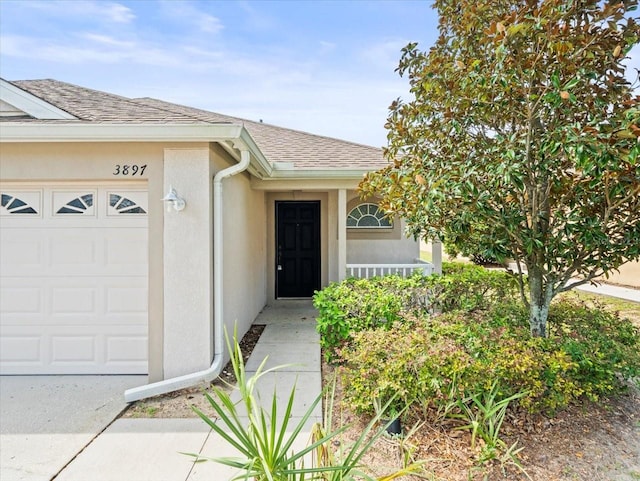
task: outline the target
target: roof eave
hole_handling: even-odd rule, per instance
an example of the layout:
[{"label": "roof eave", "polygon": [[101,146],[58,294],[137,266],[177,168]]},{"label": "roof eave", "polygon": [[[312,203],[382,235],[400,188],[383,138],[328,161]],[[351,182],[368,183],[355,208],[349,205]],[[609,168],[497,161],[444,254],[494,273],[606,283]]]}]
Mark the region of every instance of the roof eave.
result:
[{"label": "roof eave", "polygon": [[78,118],[69,113],[18,87],[10,82],[0,78],[0,97],[4,101],[34,118],[41,119],[70,120]]},{"label": "roof eave", "polygon": [[377,170],[376,168],[364,168],[354,169],[352,168],[344,169],[337,167],[329,169],[306,169],[302,168],[284,169],[274,169],[269,179],[277,180],[290,179],[303,180],[324,179],[347,180],[361,180],[365,174]]},{"label": "roof eave", "polygon": [[240,139],[247,147],[252,154],[251,171],[252,174],[262,178],[265,177],[271,177],[273,173],[273,168],[253,139],[247,130],[243,127],[240,135]]},{"label": "roof eave", "polygon": [[231,124],[149,124],[101,123],[97,124],[77,123],[1,122],[0,127],[0,142],[6,143],[13,142],[125,142],[133,141],[150,142],[182,142],[186,141],[197,142],[209,142],[219,140],[232,140],[240,138],[244,129],[241,125]]},{"label": "roof eave", "polygon": [[245,147],[251,154],[252,173],[261,177],[270,176],[272,170],[270,165],[251,136],[242,125],[226,123],[214,124],[115,124],[45,123],[23,122],[0,122],[0,143],[86,142],[207,142],[230,143],[235,148]]}]

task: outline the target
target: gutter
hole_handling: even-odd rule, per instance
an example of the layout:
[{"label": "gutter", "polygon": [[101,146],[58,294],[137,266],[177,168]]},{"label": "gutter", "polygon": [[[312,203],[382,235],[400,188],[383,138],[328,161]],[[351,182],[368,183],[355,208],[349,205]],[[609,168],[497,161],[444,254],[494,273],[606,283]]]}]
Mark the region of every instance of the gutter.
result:
[{"label": "gutter", "polygon": [[247,170],[250,163],[250,153],[244,144],[239,143],[241,158],[239,163],[220,171],[214,176],[213,185],[214,227],[213,231],[214,253],[213,265],[214,335],[214,355],[211,365],[208,369],[142,386],[126,390],[124,396],[127,403],[146,398],[171,392],[190,387],[201,382],[209,382],[218,377],[223,367],[224,355],[223,326],[223,239],[223,233],[222,180]]},{"label": "gutter", "polygon": [[334,169],[298,168],[279,168],[273,169],[272,175],[264,181],[269,181],[289,179],[299,180],[314,179],[338,179],[361,180],[365,174],[372,172],[372,169]]},{"label": "gutter", "polygon": [[80,121],[70,122],[50,121],[48,122],[3,122],[0,126],[1,133],[0,142],[23,142],[27,143],[42,142],[169,142],[208,142],[251,137],[245,133],[243,125],[226,123],[208,124],[199,123],[193,124],[179,124],[173,123],[161,124],[91,123]]}]

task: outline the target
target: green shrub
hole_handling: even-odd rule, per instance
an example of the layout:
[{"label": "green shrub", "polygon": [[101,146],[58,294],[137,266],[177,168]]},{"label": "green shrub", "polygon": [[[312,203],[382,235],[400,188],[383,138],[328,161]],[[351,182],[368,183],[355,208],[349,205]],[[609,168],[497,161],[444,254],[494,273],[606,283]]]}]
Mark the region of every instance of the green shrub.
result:
[{"label": "green shrub", "polygon": [[336,350],[348,343],[355,332],[378,328],[387,329],[394,323],[404,319],[403,313],[429,313],[459,309],[470,311],[487,308],[498,300],[516,298],[517,286],[515,279],[505,271],[489,270],[469,264],[455,263],[445,263],[445,275],[415,276],[408,278],[393,276],[378,277],[370,279],[359,279],[351,278],[339,283],[334,283],[314,295],[314,306],[318,309],[317,329],[321,336],[321,343],[328,361],[336,360]]},{"label": "green shrub", "polygon": [[454,310],[472,311],[478,309],[485,309],[497,302],[515,298],[518,293],[517,281],[515,277],[503,270],[490,270],[470,264],[458,263],[447,263],[443,268],[443,276],[429,276],[425,281],[424,294],[430,301],[432,310],[446,312]]},{"label": "green shrub", "polygon": [[603,395],[617,392],[624,387],[623,379],[637,376],[640,371],[640,333],[631,323],[601,309],[589,309],[574,302],[561,302],[553,306],[550,320],[553,325],[550,338],[532,338],[528,331],[528,313],[517,303],[499,303],[490,310],[470,312],[456,311],[434,316],[407,316],[388,330],[374,329],[354,334],[349,347],[339,351],[346,390],[345,397],[348,404],[358,412],[373,412],[372,399],[387,399],[395,395],[400,403],[410,404],[426,409],[446,410],[455,398],[466,397],[494,389],[501,398],[525,392],[518,404],[531,410],[552,412],[584,396],[596,400]]},{"label": "green shrub", "polygon": [[344,363],[340,369],[343,379],[343,384],[349,388],[344,391],[345,401],[357,412],[373,412],[374,400],[382,402],[394,397],[399,405],[411,405],[426,399],[440,400],[448,390],[456,372],[464,371],[473,361],[470,356],[461,349],[451,340],[443,339],[439,342],[435,341],[437,336],[422,323],[406,322],[395,324],[388,332],[378,329],[365,331],[354,334],[353,343],[338,352]]},{"label": "green shrub", "polygon": [[387,329],[395,322],[400,319],[400,314],[410,302],[413,290],[424,283],[424,277],[417,276],[409,278],[404,278],[397,276],[387,276],[368,279],[359,279],[351,278],[339,283],[333,283],[321,291],[315,293],[313,303],[318,311],[317,322],[317,329],[321,336],[321,344],[328,360],[335,360],[335,350],[342,346],[349,341],[353,332],[377,328]]},{"label": "green shrub", "polygon": [[621,320],[618,314],[602,308],[589,308],[581,301],[569,301],[556,304],[550,314],[551,340],[557,342],[562,350],[568,354],[577,365],[573,376],[577,385],[583,389],[586,396],[592,400],[597,400],[602,395],[617,391],[624,385],[623,380],[637,378],[640,374],[640,330],[627,320]]}]

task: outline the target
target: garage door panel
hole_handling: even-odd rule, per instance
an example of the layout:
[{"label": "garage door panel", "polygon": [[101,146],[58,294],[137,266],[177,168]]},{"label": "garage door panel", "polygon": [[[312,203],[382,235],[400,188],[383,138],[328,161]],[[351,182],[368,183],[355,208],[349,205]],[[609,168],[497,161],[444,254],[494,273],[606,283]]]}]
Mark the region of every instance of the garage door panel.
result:
[{"label": "garage door panel", "polygon": [[78,314],[97,313],[99,307],[97,303],[98,294],[99,287],[85,287],[75,286],[73,287],[53,287],[51,290],[51,314],[54,316],[62,316]]},{"label": "garage door panel", "polygon": [[145,269],[144,275],[146,274],[147,258],[147,236],[146,230],[140,230],[129,232],[127,236],[120,236],[118,232],[110,232],[105,239],[106,249],[105,257],[106,265],[112,268],[116,266],[126,266],[127,270],[133,274],[137,272],[139,276],[141,266]]},{"label": "garage door panel", "polygon": [[[0,374],[143,374],[147,373],[148,341],[148,246],[146,191],[125,191],[118,187],[62,188],[59,193],[55,186],[43,187],[42,203],[38,204],[38,196],[21,195],[38,207],[38,215],[16,215],[3,206],[0,239]],[[114,192],[120,192],[121,200],[113,206],[107,205]]]},{"label": "garage door panel", "polygon": [[128,336],[111,336],[107,339],[106,352],[106,363],[113,365],[133,364],[136,363],[140,366],[146,366],[146,360],[148,355],[147,350],[148,349],[146,336],[141,336],[130,335]]},{"label": "garage door panel", "polygon": [[111,315],[132,314],[138,314],[142,313],[146,314],[147,310],[147,301],[148,295],[146,286],[140,287],[108,287],[107,292],[106,313]]},{"label": "garage door panel", "polygon": [[97,344],[98,340],[95,335],[70,335],[66,336],[54,335],[51,338],[51,365],[62,365],[70,363],[78,364],[93,365],[98,363]]},{"label": "garage door panel", "polygon": [[7,333],[4,328],[0,337],[0,350],[2,358],[2,362],[8,366],[25,365],[32,367],[43,365],[42,356],[41,337],[39,333],[35,333],[31,335],[15,334]]},{"label": "garage door panel", "polygon": [[[118,326],[118,334],[111,334],[112,330],[109,325],[96,330],[95,326],[72,325],[56,326],[44,325],[34,326],[11,326],[3,328],[1,334],[1,351],[3,371],[13,374],[31,374],[37,369],[38,374],[68,374],[70,369],[76,374],[125,374],[147,374],[147,335],[145,326]],[[61,334],[65,329],[69,334]]]},{"label": "garage door panel", "polygon": [[3,248],[0,252],[0,261],[4,274],[24,272],[25,267],[36,272],[39,268],[41,272],[44,266],[43,251],[43,242],[39,240],[29,239],[24,238],[25,236],[3,228],[0,231],[0,244]]},{"label": "garage door panel", "polygon": [[15,315],[23,317],[38,314],[42,315],[43,310],[42,293],[41,289],[37,287],[28,287],[2,286],[2,296],[0,296],[0,314],[5,315]]},{"label": "garage door panel", "polygon": [[98,232],[84,232],[80,235],[75,234],[67,228],[58,232],[51,232],[46,234],[56,236],[50,239],[49,248],[49,266],[55,270],[61,270],[63,273],[67,266],[76,266],[80,265],[84,268],[93,268],[98,266],[102,262],[98,257],[99,245],[100,239],[94,239]]},{"label": "garage door panel", "polygon": [[101,229],[93,229],[74,233],[74,229],[29,229],[29,239],[24,233],[16,232],[20,229],[5,229],[3,225],[3,232],[0,239],[2,268],[2,277],[58,276],[84,276],[89,273],[94,276],[123,275],[146,276],[148,263],[147,252],[148,237],[146,228],[131,228]]},{"label": "garage door panel", "polygon": [[[18,325],[67,324],[75,325],[92,324],[104,324],[117,325],[122,324],[147,325],[148,286],[146,278],[115,277],[98,279],[86,278],[34,278],[4,279],[1,284],[0,310],[3,325]],[[30,287],[34,282],[38,287]]]}]

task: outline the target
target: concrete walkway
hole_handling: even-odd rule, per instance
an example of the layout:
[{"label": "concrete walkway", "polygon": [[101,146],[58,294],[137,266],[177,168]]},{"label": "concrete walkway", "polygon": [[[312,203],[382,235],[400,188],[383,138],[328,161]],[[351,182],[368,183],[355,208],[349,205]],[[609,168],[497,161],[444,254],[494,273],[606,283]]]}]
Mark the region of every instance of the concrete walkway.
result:
[{"label": "concrete walkway", "polygon": [[[640,303],[640,289],[629,287],[620,286],[603,282],[599,282],[595,285],[589,283],[581,285],[575,288],[577,290],[613,297],[621,299]],[[510,270],[517,273],[517,264],[511,263],[507,266]],[[572,278],[570,282],[576,282],[580,279]]]},{"label": "concrete walkway", "polygon": [[578,290],[622,299],[635,302],[640,303],[640,289],[634,289],[629,287],[625,287],[602,283],[596,286],[589,284],[585,284],[576,288]]},{"label": "concrete walkway", "polygon": [[[210,457],[233,456],[237,454],[199,418],[181,419],[144,419],[120,418],[115,421],[60,472],[54,479],[58,481],[194,481],[207,480],[224,481],[233,476],[234,470],[212,462],[194,463],[192,458],[180,452],[195,453]],[[265,308],[254,323],[267,325],[246,366],[248,372],[255,371],[266,355],[270,356],[266,368],[287,363],[291,366],[266,375],[258,384],[258,390],[267,407],[274,391],[280,399],[287,399],[292,386],[296,385],[296,400],[293,410],[292,423],[303,414],[321,391],[321,366],[319,337],[315,330],[315,312],[310,301],[282,301],[275,306]],[[313,420],[320,420],[322,415],[319,405],[313,414]],[[302,434],[298,442],[304,445],[309,437],[308,432]]]},{"label": "concrete walkway", "polygon": [[16,376],[2,375],[0,379],[0,481],[48,481],[54,476],[126,408],[123,391],[146,382],[147,376],[116,375],[98,376]]}]

